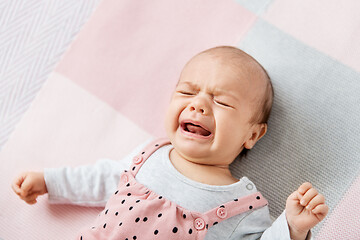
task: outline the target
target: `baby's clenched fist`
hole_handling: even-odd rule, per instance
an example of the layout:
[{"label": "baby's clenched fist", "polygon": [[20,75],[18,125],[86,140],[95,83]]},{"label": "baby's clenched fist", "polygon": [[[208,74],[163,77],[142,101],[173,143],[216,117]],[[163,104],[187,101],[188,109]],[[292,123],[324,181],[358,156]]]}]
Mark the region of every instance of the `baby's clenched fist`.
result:
[{"label": "baby's clenched fist", "polygon": [[41,172],[24,172],[14,179],[13,183],[12,184],[12,188],[17,195],[28,204],[35,204],[37,201],[37,197],[48,192],[46,186],[46,184],[44,178],[44,174]]},{"label": "baby's clenched fist", "polygon": [[291,239],[305,239],[306,236],[309,230],[317,224],[324,219],[327,214],[329,209],[325,202],[325,197],[316,190],[310,183],[306,182],[301,185],[298,190],[292,193],[288,198],[286,204],[286,215],[287,221],[289,226]]}]

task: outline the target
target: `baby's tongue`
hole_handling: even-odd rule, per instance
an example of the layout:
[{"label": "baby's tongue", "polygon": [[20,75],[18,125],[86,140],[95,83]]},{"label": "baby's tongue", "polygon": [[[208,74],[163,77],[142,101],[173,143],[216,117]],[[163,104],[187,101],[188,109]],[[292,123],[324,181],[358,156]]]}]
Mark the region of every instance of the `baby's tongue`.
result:
[{"label": "baby's tongue", "polygon": [[201,135],[206,136],[210,135],[210,132],[199,126],[193,125],[191,124],[187,124],[187,129],[192,133],[198,134]]}]

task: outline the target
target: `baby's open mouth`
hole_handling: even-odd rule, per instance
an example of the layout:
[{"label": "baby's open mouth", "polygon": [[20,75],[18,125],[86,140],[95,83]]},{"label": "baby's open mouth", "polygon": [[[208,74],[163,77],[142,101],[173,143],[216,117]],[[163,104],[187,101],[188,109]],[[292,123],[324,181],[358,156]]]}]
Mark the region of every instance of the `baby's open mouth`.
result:
[{"label": "baby's open mouth", "polygon": [[208,136],[212,133],[201,126],[190,122],[183,122],[181,125],[182,129],[183,129],[188,132],[195,134],[197,134],[203,136]]}]

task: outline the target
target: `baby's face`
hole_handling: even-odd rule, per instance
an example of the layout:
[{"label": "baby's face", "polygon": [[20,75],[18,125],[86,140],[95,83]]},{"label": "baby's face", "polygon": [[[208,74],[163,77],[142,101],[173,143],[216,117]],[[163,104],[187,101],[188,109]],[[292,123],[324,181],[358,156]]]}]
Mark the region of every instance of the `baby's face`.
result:
[{"label": "baby's face", "polygon": [[184,68],[177,86],[171,100],[167,113],[165,122],[167,134],[175,149],[179,155],[191,161],[202,164],[217,165],[230,164],[242,150],[244,146],[248,148],[252,147],[252,142],[249,142],[252,137],[254,128],[257,124],[251,123],[251,118],[259,108],[258,102],[259,94],[263,94],[265,87],[264,83],[260,81],[256,81],[249,75],[249,71],[243,71],[235,70],[233,66],[226,65],[215,58],[207,54],[203,54],[196,57]]}]

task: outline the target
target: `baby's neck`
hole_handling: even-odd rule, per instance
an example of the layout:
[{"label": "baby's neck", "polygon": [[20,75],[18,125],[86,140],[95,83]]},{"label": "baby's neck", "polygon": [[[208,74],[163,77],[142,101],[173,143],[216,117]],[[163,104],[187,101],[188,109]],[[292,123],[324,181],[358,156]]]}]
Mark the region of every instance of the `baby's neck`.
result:
[{"label": "baby's neck", "polygon": [[174,148],[170,152],[169,157],[171,162],[177,171],[179,171],[181,174],[190,179],[204,184],[213,185],[229,185],[240,181],[232,176],[228,166],[221,165],[223,166],[208,165],[200,164],[189,161],[185,159],[178,154]]}]

